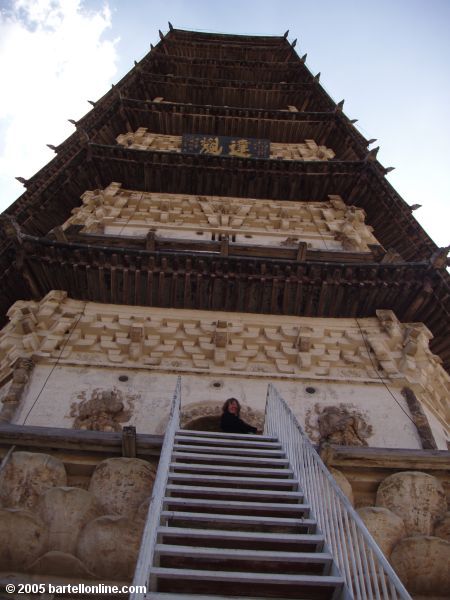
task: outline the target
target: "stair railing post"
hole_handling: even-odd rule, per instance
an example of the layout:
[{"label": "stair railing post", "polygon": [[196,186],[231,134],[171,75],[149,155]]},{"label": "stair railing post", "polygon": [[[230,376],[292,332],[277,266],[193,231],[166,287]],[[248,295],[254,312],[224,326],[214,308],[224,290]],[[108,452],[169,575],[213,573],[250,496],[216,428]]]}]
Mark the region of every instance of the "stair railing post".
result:
[{"label": "stair railing post", "polygon": [[355,598],[363,600],[412,600],[407,591],[345,495],[339,487],[299,424],[295,416],[273,385],[269,384],[267,392],[264,433],[278,438],[283,447],[302,488],[306,500],[311,506],[312,512],[340,571],[346,582],[346,598]]},{"label": "stair railing post", "polygon": [[[155,548],[157,541],[157,533],[160,522],[160,517],[169,473],[169,469],[174,441],[176,431],[179,427],[181,399],[181,377],[178,376],[176,385],[172,400],[170,412],[160,456],[156,477],[154,482],[144,530],[132,585],[145,587],[147,592],[154,591],[154,582],[151,571],[155,555]],[[145,596],[145,592],[135,592],[130,594],[130,600],[142,600]]]}]

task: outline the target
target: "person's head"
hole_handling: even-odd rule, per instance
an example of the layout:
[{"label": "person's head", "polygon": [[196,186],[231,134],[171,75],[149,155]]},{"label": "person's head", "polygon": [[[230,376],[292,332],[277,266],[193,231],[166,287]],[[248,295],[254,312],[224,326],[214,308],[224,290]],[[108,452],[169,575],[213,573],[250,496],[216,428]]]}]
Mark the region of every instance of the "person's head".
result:
[{"label": "person's head", "polygon": [[239,416],[241,408],[240,405],[239,401],[235,398],[228,398],[224,404],[222,409],[223,413],[230,413]]}]

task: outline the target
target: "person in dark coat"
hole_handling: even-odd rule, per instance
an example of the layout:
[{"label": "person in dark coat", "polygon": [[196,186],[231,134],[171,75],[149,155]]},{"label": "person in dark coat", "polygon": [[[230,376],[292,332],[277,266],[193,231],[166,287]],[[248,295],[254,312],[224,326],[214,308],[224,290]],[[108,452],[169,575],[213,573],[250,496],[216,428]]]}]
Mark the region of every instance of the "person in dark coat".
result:
[{"label": "person in dark coat", "polygon": [[241,408],[239,401],[235,398],[228,398],[223,406],[220,424],[221,430],[228,433],[256,433],[258,429],[250,425],[245,422],[239,417]]}]

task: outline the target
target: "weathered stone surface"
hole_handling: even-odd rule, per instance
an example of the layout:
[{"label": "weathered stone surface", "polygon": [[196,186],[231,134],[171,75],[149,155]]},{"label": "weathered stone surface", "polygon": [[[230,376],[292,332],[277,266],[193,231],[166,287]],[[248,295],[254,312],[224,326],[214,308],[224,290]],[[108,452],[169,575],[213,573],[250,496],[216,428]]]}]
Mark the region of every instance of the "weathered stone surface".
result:
[{"label": "weathered stone surface", "polygon": [[96,519],[86,525],[79,538],[76,554],[97,577],[116,580],[128,580],[132,578],[139,549],[143,526],[143,521],[135,522],[124,517],[107,515]]},{"label": "weathered stone surface", "polygon": [[58,551],[49,551],[35,561],[27,568],[27,572],[39,574],[62,576],[70,577],[74,579],[81,578],[92,578],[94,576],[86,567],[80,559],[70,554]]},{"label": "weathered stone surface", "polygon": [[30,509],[35,506],[40,495],[50,488],[57,486],[65,486],[67,482],[67,477],[63,462],[47,454],[27,452],[14,452],[5,467],[0,473],[0,505],[6,508],[19,508]]},{"label": "weathered stone surface", "polygon": [[447,512],[444,516],[440,521],[436,523],[434,534],[435,536],[450,542],[450,512]]},{"label": "weathered stone surface", "polygon": [[373,434],[373,428],[368,422],[366,417],[353,406],[340,403],[339,405],[327,406],[322,406],[317,402],[314,407],[308,410],[305,419],[305,429],[311,439],[315,442],[322,444],[328,443],[341,445],[362,446],[368,446],[367,439]]},{"label": "weathered stone surface", "polygon": [[448,592],[450,588],[450,543],[436,537],[428,536],[405,537],[394,549],[391,555],[391,564],[411,594],[422,594],[448,597]]},{"label": "weathered stone surface", "polygon": [[0,570],[12,569],[18,571],[23,571],[26,566],[37,559],[46,549],[46,527],[39,517],[28,511],[20,509],[0,509]]},{"label": "weathered stone surface", "polygon": [[97,498],[105,513],[110,514],[116,514],[130,517],[134,515],[139,506],[151,493],[157,469],[151,464],[141,459],[127,458],[112,458],[103,461],[97,465],[90,482],[89,491]]},{"label": "weathered stone surface", "polygon": [[421,472],[413,471],[406,471],[391,475],[382,482],[378,488],[376,498],[376,505],[387,508],[404,520],[407,536],[420,535],[432,535],[435,522],[442,518],[447,508],[445,494],[441,484],[435,477]]},{"label": "weathered stone surface", "polygon": [[329,468],[330,471],[337,483],[340,488],[347,497],[352,505],[354,505],[354,499],[352,487],[350,483],[343,473],[338,470],[333,468]]},{"label": "weathered stone surface", "polygon": [[135,516],[136,516],[137,519],[146,520],[148,514],[150,502],[150,498],[148,498],[142,502],[139,506]]},{"label": "weathered stone surface", "polygon": [[[88,430],[113,432],[122,430],[122,423],[128,421],[133,411],[125,409],[125,399],[123,393],[117,389],[96,389],[92,391],[90,398],[85,398],[81,403],[73,403],[71,409],[71,416],[76,416],[73,426],[74,428]],[[130,408],[130,402],[128,402],[128,408]]]},{"label": "weathered stone surface", "polygon": [[82,528],[90,521],[104,514],[96,498],[86,490],[72,487],[56,487],[50,489],[40,497],[36,509],[39,514],[48,527],[48,545],[49,549],[66,553],[75,553],[77,538]]},{"label": "weathered stone surface", "polygon": [[389,558],[393,549],[398,542],[406,536],[406,530],[402,519],[398,516],[386,508],[370,506],[358,509],[357,512],[364,522],[369,531],[386,557]]}]

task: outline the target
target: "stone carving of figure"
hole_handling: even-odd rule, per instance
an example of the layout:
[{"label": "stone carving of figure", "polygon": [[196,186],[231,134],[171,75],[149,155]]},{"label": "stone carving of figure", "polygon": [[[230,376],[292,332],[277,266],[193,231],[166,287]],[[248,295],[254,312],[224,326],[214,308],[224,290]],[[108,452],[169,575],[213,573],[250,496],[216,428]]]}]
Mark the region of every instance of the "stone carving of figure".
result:
[{"label": "stone carving of figure", "polygon": [[330,406],[323,409],[319,414],[317,422],[321,443],[326,442],[340,445],[361,446],[367,446],[367,442],[365,438],[369,437],[372,432],[372,427],[366,423],[362,416],[355,412],[351,412],[342,405],[340,406]]},{"label": "stone carving of figure", "polygon": [[73,428],[97,431],[121,431],[122,427],[121,423],[128,420],[130,416],[129,412],[125,411],[122,393],[118,390],[95,390],[92,394],[91,398],[80,403],[72,405],[72,416],[76,416]]}]

